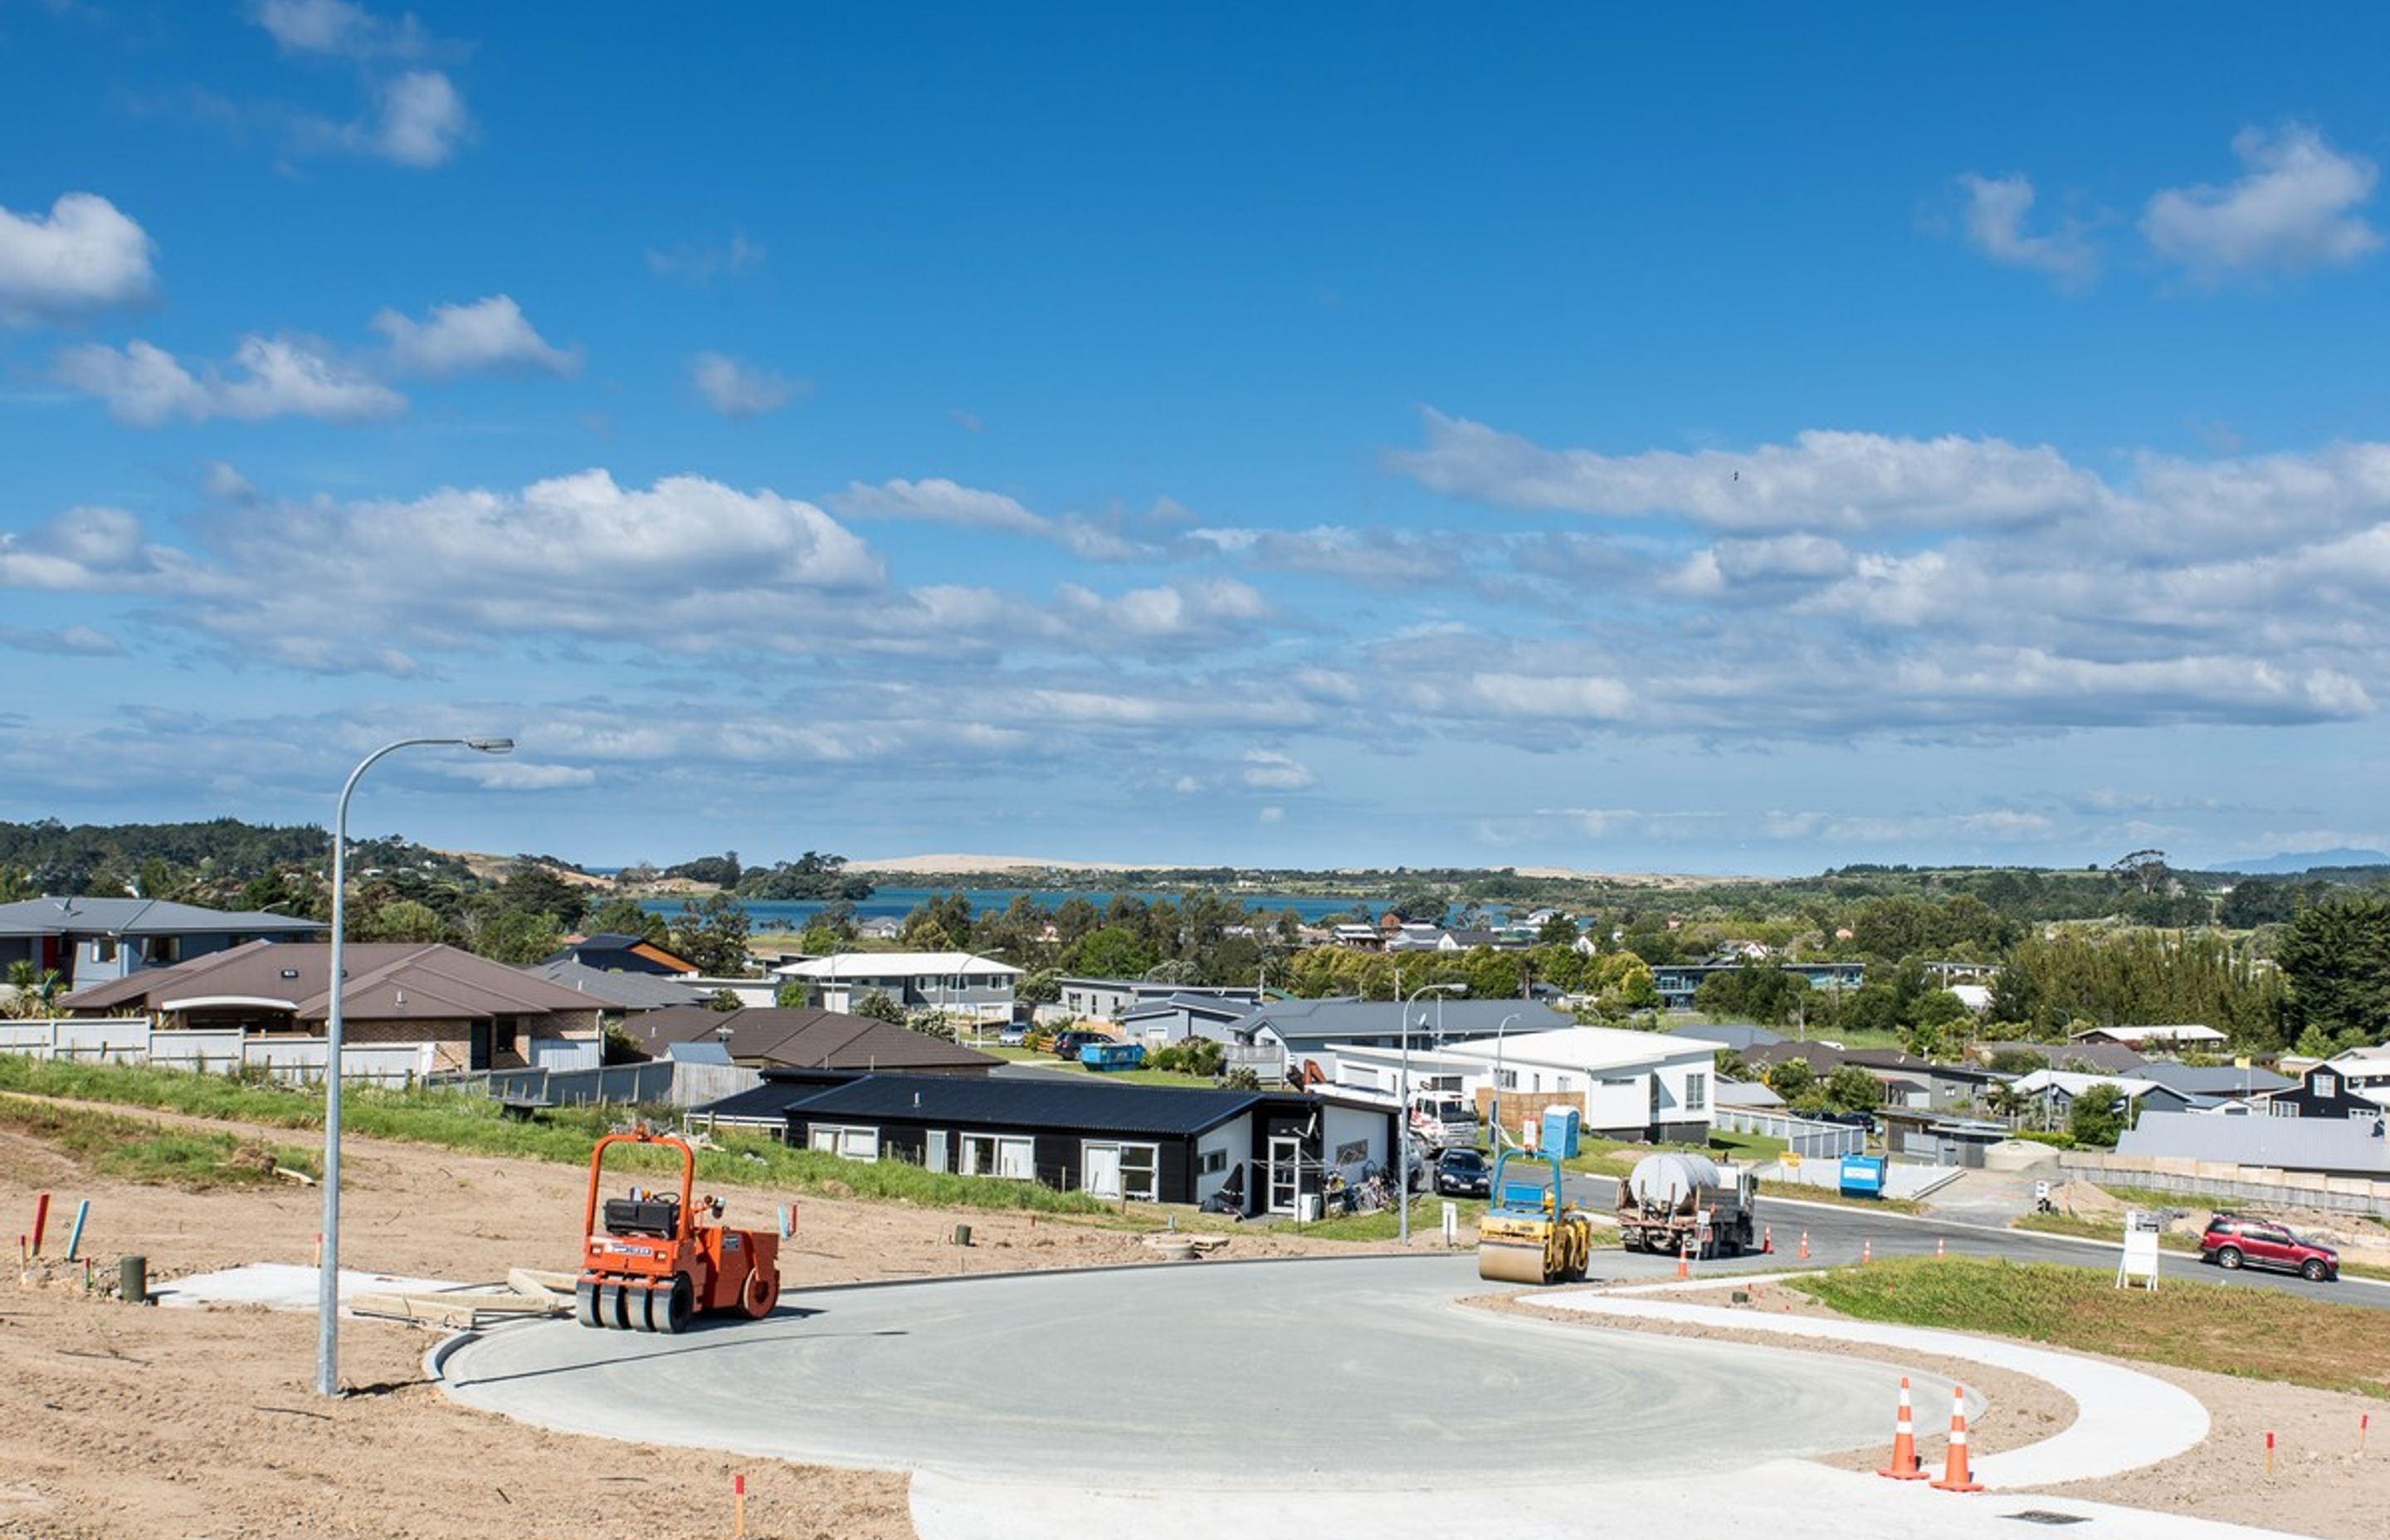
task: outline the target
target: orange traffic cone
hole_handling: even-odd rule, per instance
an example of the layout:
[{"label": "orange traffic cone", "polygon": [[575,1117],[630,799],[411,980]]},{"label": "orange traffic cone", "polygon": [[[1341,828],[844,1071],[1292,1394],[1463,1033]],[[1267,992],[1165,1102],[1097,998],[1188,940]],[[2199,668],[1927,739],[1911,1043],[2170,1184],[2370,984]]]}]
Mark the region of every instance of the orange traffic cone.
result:
[{"label": "orange traffic cone", "polygon": [[1863,1240],[1862,1255],[1860,1260],[1862,1264],[1871,1263],[1871,1239]]},{"label": "orange traffic cone", "polygon": [[1803,1260],[1808,1259],[1810,1255],[1809,1239],[1808,1232],[1805,1229],[1801,1234],[1798,1251],[1798,1257]]},{"label": "orange traffic cone", "polygon": [[1954,1386],[1954,1402],[1944,1478],[1930,1483],[1933,1489],[1959,1493],[1981,1493],[1985,1488],[1972,1479],[1968,1457],[1968,1437],[1962,1388]]},{"label": "orange traffic cone", "polygon": [[1680,1247],[1677,1275],[1677,1279],[1690,1279],[1690,1243],[1689,1238],[1680,1241]]},{"label": "orange traffic cone", "polygon": [[1900,1381],[1894,1444],[1889,1466],[1878,1471],[1879,1476],[1903,1481],[1924,1480],[1928,1475],[1921,1468],[1916,1450],[1909,1381],[1906,1376]]},{"label": "orange traffic cone", "polygon": [[1946,1258],[1946,1240],[1942,1238],[1937,1238],[1935,1254],[1938,1261]]},{"label": "orange traffic cone", "polygon": [[1762,1252],[1767,1254],[1773,1254],[1772,1229],[1772,1225],[1764,1226]]}]

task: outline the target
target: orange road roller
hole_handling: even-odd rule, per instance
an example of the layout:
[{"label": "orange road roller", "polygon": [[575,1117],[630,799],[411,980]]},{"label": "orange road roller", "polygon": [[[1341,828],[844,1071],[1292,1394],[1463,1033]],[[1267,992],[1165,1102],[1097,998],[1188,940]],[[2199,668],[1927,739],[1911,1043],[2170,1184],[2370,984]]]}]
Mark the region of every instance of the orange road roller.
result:
[{"label": "orange road roller", "polygon": [[[653,1134],[643,1127],[632,1133],[609,1135],[598,1140],[590,1158],[584,1230],[583,1269],[575,1289],[575,1316],[584,1327],[677,1333],[698,1314],[739,1312],[757,1320],[771,1314],[780,1294],[776,1233],[726,1227],[718,1223],[724,1207],[719,1198],[693,1199],[697,1158],[689,1144],[676,1137]],[[632,1188],[629,1196],[601,1199],[602,1163],[609,1147],[627,1144],[677,1150],[682,1167],[677,1194]]]}]

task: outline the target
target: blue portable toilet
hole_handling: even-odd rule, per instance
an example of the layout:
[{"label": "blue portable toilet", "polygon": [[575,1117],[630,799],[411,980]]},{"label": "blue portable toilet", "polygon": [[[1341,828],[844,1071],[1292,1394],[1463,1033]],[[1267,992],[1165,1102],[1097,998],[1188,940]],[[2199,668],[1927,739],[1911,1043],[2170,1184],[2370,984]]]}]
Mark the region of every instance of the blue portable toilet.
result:
[{"label": "blue portable toilet", "polygon": [[1884,1156],[1845,1155],[1842,1160],[1839,1173],[1841,1192],[1846,1196],[1879,1198],[1882,1196],[1887,1161]]},{"label": "blue portable toilet", "polygon": [[1541,1116],[1540,1148],[1543,1152],[1564,1160],[1577,1157],[1580,1149],[1581,1111],[1573,1106],[1553,1106],[1546,1108]]}]

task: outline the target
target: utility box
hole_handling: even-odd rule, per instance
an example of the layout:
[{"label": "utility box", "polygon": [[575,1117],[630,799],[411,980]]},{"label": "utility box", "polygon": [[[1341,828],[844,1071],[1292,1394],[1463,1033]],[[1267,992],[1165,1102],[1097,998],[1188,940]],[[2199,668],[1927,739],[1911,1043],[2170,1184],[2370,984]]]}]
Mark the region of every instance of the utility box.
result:
[{"label": "utility box", "polygon": [[1565,1160],[1576,1157],[1579,1153],[1582,1114],[1577,1108],[1564,1106],[1548,1107],[1541,1115],[1541,1133],[1539,1147],[1542,1152]]},{"label": "utility box", "polygon": [[1847,1155],[1842,1159],[1839,1174],[1841,1192],[1846,1196],[1882,1198],[1885,1183],[1886,1158],[1881,1156]]}]

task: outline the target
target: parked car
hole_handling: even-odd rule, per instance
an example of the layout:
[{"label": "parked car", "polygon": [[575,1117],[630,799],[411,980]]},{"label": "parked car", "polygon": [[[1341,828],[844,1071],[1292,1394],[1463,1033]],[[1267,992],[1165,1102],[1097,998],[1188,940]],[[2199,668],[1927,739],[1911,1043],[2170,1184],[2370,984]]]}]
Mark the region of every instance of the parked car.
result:
[{"label": "parked car", "polygon": [[1032,1028],[1027,1023],[1014,1022],[1007,1025],[1000,1031],[997,1041],[999,1046],[1007,1047],[1022,1047],[1025,1046]]},{"label": "parked car", "polygon": [[2213,1216],[2199,1244],[2202,1260],[2231,1271],[2245,1266],[2294,1272],[2312,1281],[2336,1280],[2339,1276],[2339,1254],[2334,1249],[2307,1242],[2279,1224],[2219,1212]]},{"label": "parked car", "polygon": [[1812,1115],[1813,1121],[1853,1127],[1871,1134],[1876,1128],[1876,1121],[1872,1114],[1862,1110],[1821,1111]]},{"label": "parked car", "polygon": [[1435,1169],[1435,1190],[1441,1196],[1490,1196],[1490,1171],[1483,1155],[1476,1149],[1446,1149],[1438,1159]]},{"label": "parked car", "polygon": [[1057,1058],[1076,1061],[1079,1058],[1081,1049],[1088,1045],[1114,1041],[1102,1033],[1081,1030],[1068,1030],[1057,1033],[1050,1044],[1050,1050]]}]

